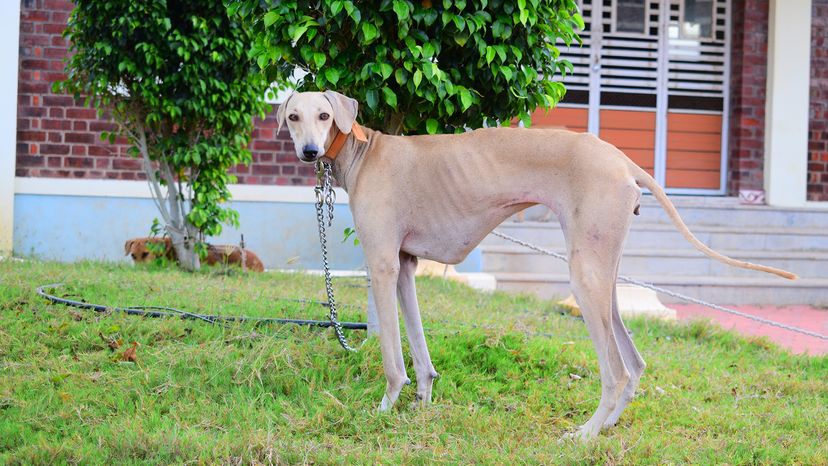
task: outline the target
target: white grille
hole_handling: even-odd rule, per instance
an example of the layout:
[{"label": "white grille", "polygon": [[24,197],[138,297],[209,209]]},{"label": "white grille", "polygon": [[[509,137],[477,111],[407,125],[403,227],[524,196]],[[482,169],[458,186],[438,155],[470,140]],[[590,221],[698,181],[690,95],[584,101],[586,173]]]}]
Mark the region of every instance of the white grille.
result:
[{"label": "white grille", "polygon": [[670,0],[670,18],[668,32],[669,41],[668,54],[668,90],[670,95],[724,97],[726,49],[726,19],[728,15],[726,0],[715,0],[713,8],[713,30],[712,38],[689,39],[681,37],[682,0]]}]

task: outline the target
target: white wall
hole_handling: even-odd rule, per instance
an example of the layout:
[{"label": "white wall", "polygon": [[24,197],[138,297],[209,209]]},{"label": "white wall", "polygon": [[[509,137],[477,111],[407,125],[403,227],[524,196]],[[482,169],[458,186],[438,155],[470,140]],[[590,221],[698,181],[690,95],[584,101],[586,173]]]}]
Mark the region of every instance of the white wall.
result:
[{"label": "white wall", "polygon": [[765,134],[765,166],[764,173],[766,198],[769,205],[785,207],[797,207],[806,205],[807,187],[808,140],[812,6],[811,0],[771,0],[769,15],[768,65]]},{"label": "white wall", "polygon": [[15,162],[16,156],[16,137],[17,117],[18,65],[20,18],[20,2],[16,0],[5,2],[0,19],[0,75],[0,255],[8,254],[12,249]]}]

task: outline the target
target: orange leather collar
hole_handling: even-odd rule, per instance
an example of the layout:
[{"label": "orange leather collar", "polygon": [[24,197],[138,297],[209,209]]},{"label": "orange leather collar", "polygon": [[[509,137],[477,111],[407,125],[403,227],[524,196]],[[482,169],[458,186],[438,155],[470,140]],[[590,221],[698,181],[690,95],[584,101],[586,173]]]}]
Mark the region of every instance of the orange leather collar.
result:
[{"label": "orange leather collar", "polygon": [[344,145],[350,133],[353,134],[357,141],[364,142],[368,141],[366,136],[360,125],[354,121],[351,132],[348,134],[338,131],[330,146],[325,153],[325,157],[334,160]]}]

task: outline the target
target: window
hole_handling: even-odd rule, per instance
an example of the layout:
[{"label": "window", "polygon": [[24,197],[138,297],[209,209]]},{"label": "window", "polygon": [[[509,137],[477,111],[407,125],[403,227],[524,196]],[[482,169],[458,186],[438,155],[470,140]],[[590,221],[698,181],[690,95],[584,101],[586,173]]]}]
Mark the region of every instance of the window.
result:
[{"label": "window", "polygon": [[638,33],[642,34],[646,32],[647,24],[647,8],[645,0],[616,0],[615,5],[615,32],[626,33]]},{"label": "window", "polygon": [[681,34],[682,38],[694,39],[703,38],[709,38],[713,37],[714,14],[714,0],[684,0],[683,5],[683,12],[681,24]]}]

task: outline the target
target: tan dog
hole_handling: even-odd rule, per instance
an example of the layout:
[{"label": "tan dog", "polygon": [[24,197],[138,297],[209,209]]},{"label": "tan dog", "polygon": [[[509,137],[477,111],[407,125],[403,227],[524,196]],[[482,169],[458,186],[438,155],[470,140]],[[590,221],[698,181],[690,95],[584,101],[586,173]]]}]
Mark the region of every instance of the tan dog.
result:
[{"label": "tan dog", "polygon": [[[250,271],[263,272],[265,267],[257,255],[250,250],[230,245],[209,245],[205,262],[209,265],[221,264],[226,265],[236,265]],[[144,263],[153,261],[157,256],[148,248],[148,244],[163,245],[164,252],[163,256],[172,261],[177,261],[176,254],[169,237],[159,238],[145,238],[128,239],[124,246],[125,254],[131,256],[135,263]]]},{"label": "tan dog", "polygon": [[614,425],[634,394],[645,365],[619,316],[615,288],[619,261],[624,241],[644,186],[650,190],[685,238],[704,254],[728,264],[794,278],[793,273],[735,260],[711,250],[692,235],[663,191],[654,179],[616,148],[592,135],[552,129],[488,128],[455,135],[391,136],[356,125],[357,101],[331,91],[292,94],[277,110],[277,124],[287,123],[299,160],[311,164],[322,158],[333,163],[334,176],[349,195],[355,225],[370,270],[380,329],[379,336],[387,387],[379,408],[386,411],[395,403],[403,386],[409,383],[402,352],[396,302],[401,301],[417,382],[416,398],[423,403],[430,402],[433,381],[437,376],[426,345],[414,284],[414,274],[418,257],[449,264],[459,263],[491,230],[515,213],[531,205],[544,204],[556,214],[566,237],[572,287],[597,353],[603,390],[597,410],[576,434],[583,439],[594,438],[602,428]]}]

